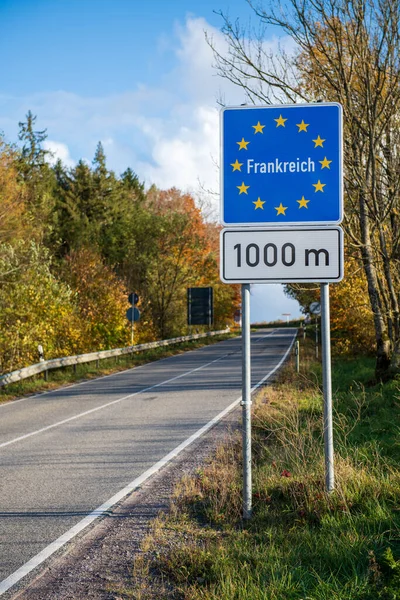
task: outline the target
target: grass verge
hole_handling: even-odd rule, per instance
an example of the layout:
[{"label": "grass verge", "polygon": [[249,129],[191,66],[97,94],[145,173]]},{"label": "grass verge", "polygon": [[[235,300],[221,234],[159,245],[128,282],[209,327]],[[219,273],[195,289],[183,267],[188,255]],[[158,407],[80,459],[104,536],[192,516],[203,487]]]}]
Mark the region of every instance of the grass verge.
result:
[{"label": "grass verge", "polygon": [[216,343],[230,338],[237,337],[238,331],[212,337],[204,338],[164,347],[156,348],[127,355],[101,360],[98,367],[95,362],[76,365],[76,369],[72,366],[48,371],[48,381],[44,380],[43,374],[0,388],[0,403],[30,395],[52,390],[76,382],[103,376],[118,372],[198,348]]},{"label": "grass verge", "polygon": [[324,459],[323,455],[321,369],[313,357],[313,343],[306,341],[302,345],[302,365],[300,374],[295,373],[293,364],[286,364],[277,382],[260,392],[255,406],[253,421],[253,518],[245,523],[241,517],[241,439],[233,436],[229,445],[219,448],[212,461],[190,478],[183,479],[176,489],[169,514],[157,519],[134,566],[134,586],[120,598],[182,598],[190,600],[400,600],[400,506],[399,381],[371,386],[369,380],[374,368],[372,359],[361,357],[356,360],[336,360],[333,371],[335,464],[336,488],[332,495],[324,491]]}]

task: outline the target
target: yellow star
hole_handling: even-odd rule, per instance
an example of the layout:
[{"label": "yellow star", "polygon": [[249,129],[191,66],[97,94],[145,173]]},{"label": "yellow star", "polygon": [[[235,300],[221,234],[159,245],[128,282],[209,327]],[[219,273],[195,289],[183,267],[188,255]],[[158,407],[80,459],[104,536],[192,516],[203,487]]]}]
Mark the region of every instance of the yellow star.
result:
[{"label": "yellow star", "polygon": [[284,119],[281,114],[278,119],[273,119],[275,120],[277,124],[276,127],[282,126],[285,127],[285,123],[287,119]]},{"label": "yellow star", "polygon": [[315,188],[315,192],[321,191],[321,192],[325,191],[322,189],[324,188],[326,184],[322,184],[319,179],[317,183],[318,184],[312,184]]},{"label": "yellow star", "polygon": [[241,166],[243,166],[243,163],[239,163],[237,158],[235,162],[236,163],[231,163],[231,165],[233,168],[233,172],[236,171],[241,171]]},{"label": "yellow star", "polygon": [[318,161],[322,164],[321,169],[326,168],[330,169],[330,166],[329,166],[332,161],[333,160],[328,160],[326,159],[328,158],[324,157],[323,161]]},{"label": "yellow star", "polygon": [[315,148],[319,146],[322,147],[323,147],[323,143],[327,140],[323,139],[321,139],[320,135],[318,135],[317,139],[312,140],[315,144]]},{"label": "yellow star", "polygon": [[239,190],[239,195],[243,193],[247,194],[248,193],[247,190],[250,186],[246,186],[243,181],[242,184],[240,186],[236,186]]},{"label": "yellow star", "polygon": [[258,121],[258,123],[254,126],[252,126],[255,130],[254,134],[259,133],[263,133],[263,128],[266,126],[260,124],[260,121]]},{"label": "yellow star", "polygon": [[263,208],[263,204],[266,203],[259,198],[261,197],[258,197],[257,201],[253,201],[253,204],[255,204],[255,209],[261,208],[262,210]]},{"label": "yellow star", "polygon": [[299,209],[303,207],[308,208],[307,203],[308,205],[309,200],[306,200],[303,195],[301,200],[297,200],[297,201],[299,204]]},{"label": "yellow star", "polygon": [[286,211],[288,207],[284,207],[281,202],[279,207],[274,207],[277,211],[277,215],[281,214],[285,215],[285,211]]},{"label": "yellow star", "polygon": [[302,122],[295,125],[299,128],[298,132],[304,131],[307,132],[307,126],[308,128],[309,124],[305,124],[304,120],[302,120]]},{"label": "yellow star", "polygon": [[239,145],[239,150],[243,149],[247,150],[247,145],[251,142],[246,142],[243,137],[242,140],[239,142],[236,143]]}]

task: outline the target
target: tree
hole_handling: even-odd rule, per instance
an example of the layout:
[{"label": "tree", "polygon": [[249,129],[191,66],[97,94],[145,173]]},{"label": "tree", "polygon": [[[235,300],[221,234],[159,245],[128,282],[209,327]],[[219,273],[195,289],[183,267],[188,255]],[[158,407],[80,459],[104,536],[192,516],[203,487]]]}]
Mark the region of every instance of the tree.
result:
[{"label": "tree", "polygon": [[55,277],[51,270],[52,262],[49,250],[33,241],[21,239],[17,242],[0,244],[0,371],[5,372],[38,362],[37,345],[42,344],[47,359],[74,354],[84,349],[85,336],[74,301],[74,295],[69,286]]},{"label": "tree", "polygon": [[[58,240],[58,254],[63,257],[70,252],[84,247],[94,249],[99,252],[108,265],[112,266],[120,276],[127,278],[127,283],[131,284],[131,260],[135,255],[138,238],[143,242],[142,225],[146,219],[144,215],[144,195],[143,186],[136,175],[128,168],[119,180],[115,174],[107,169],[106,158],[102,145],[98,143],[92,167],[80,160],[75,167],[67,172],[57,163],[54,169],[58,184],[55,193],[56,199],[57,231],[53,237]],[[150,239],[144,246],[149,247]]]},{"label": "tree", "polygon": [[202,278],[196,282],[198,286],[213,286],[214,295],[214,328],[218,330],[228,326],[234,325],[234,315],[241,305],[241,294],[240,285],[227,285],[222,283],[220,279],[220,241],[219,239],[221,227],[215,223],[211,222],[205,222],[206,236],[209,244],[210,250],[206,256],[204,262],[202,269]]},{"label": "tree", "polygon": [[153,223],[155,227],[152,236],[152,243],[156,253],[156,258],[147,269],[144,285],[144,295],[148,300],[148,308],[158,335],[162,339],[182,330],[186,323],[186,289],[201,279],[205,258],[210,250],[200,210],[196,207],[193,197],[174,188],[167,191],[161,191],[153,186],[147,196],[147,207],[155,217]]},{"label": "tree", "polygon": [[29,229],[29,220],[26,213],[26,191],[22,182],[18,181],[18,154],[13,150],[0,138],[0,243],[15,241],[21,238]]},{"label": "tree", "polygon": [[22,157],[25,163],[23,166],[28,167],[28,169],[35,169],[45,163],[45,158],[48,152],[42,149],[42,142],[47,138],[47,134],[46,130],[34,131],[34,127],[37,117],[29,110],[26,116],[26,122],[19,122],[19,140],[23,142],[22,151]]},{"label": "tree", "polygon": [[92,207],[93,185],[91,168],[84,162],[80,160],[76,166],[67,174],[57,162],[55,172],[58,184],[55,192],[56,202],[55,210],[57,217],[57,229],[54,236],[59,245],[59,253],[63,256],[83,246],[88,246],[93,244],[97,247],[98,239],[97,232],[93,230],[96,225]]},{"label": "tree", "polygon": [[[369,301],[373,315],[376,346],[376,374],[380,378],[400,369],[400,330],[398,296],[399,292],[400,210],[400,141],[399,130],[400,98],[400,0],[309,0],[290,0],[277,11],[274,6],[252,5],[261,25],[261,34],[257,37],[246,37],[245,30],[225,17],[223,30],[229,45],[229,52],[224,56],[213,47],[219,74],[242,87],[250,102],[274,103],[288,101],[292,103],[325,100],[341,102],[344,113],[345,186],[346,198],[344,225],[347,236],[347,244],[359,253],[367,280]],[[289,54],[285,49],[275,56],[264,43],[265,25],[277,27],[295,43],[295,50]]]},{"label": "tree", "polygon": [[[346,277],[339,283],[330,288],[331,337],[333,351],[338,354],[374,353],[374,337],[373,316],[369,300],[367,282],[360,259],[355,256],[346,255]],[[311,284],[307,285],[293,284],[285,288],[287,295],[297,300],[300,304],[304,313],[308,314],[311,303],[320,301],[319,287]]]},{"label": "tree", "polygon": [[143,201],[145,198],[144,183],[140,181],[138,177],[129,166],[121,175],[121,180],[123,185],[125,189],[129,190],[135,197],[139,201]]},{"label": "tree", "polygon": [[42,148],[42,143],[47,137],[46,130],[36,131],[34,129],[36,118],[31,111],[27,111],[26,122],[19,122],[19,140],[23,142],[18,168],[20,178],[24,182],[26,191],[26,203],[27,209],[34,223],[37,238],[49,242],[52,234],[54,209],[54,198],[53,194],[56,183],[54,173],[46,159],[49,152]]},{"label": "tree", "polygon": [[127,291],[123,283],[108,266],[104,264],[101,257],[96,251],[86,248],[81,248],[80,250],[72,251],[67,257],[63,267],[63,276],[66,282],[75,293],[77,305],[82,325],[84,329],[87,350],[109,349],[128,345],[129,333],[128,322],[125,315],[128,307],[128,298]]}]

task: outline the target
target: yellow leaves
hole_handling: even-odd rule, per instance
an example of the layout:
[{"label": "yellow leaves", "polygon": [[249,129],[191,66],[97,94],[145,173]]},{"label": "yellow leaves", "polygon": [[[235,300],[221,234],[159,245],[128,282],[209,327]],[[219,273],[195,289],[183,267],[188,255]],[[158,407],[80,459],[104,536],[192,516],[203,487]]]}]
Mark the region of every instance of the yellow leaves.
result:
[{"label": "yellow leaves", "polygon": [[68,258],[67,263],[68,269],[66,275],[68,281],[73,289],[77,292],[78,310],[81,316],[84,331],[89,349],[110,348],[128,344],[126,329],[127,321],[125,315],[127,307],[127,292],[124,286],[111,269],[104,264],[100,256],[95,252],[89,249],[81,249],[80,251],[72,252]]},{"label": "yellow leaves", "polygon": [[337,353],[347,353],[361,351],[366,352],[373,351],[375,342],[373,318],[370,306],[366,279],[361,266],[357,260],[351,257],[347,257],[345,263],[345,278],[338,284],[330,285],[331,313],[331,325],[333,348]]}]

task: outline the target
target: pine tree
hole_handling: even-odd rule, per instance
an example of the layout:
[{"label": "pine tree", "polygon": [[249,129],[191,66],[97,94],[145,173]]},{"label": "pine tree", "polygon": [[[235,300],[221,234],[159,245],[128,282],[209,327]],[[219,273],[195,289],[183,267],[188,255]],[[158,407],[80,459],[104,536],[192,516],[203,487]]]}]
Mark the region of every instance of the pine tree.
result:
[{"label": "pine tree", "polygon": [[135,172],[129,167],[122,173],[121,178],[122,184],[125,189],[133,193],[135,200],[142,201],[145,199],[144,187],[144,183],[139,181],[139,179]]},{"label": "pine tree", "polygon": [[19,140],[23,142],[22,151],[22,158],[26,166],[30,169],[35,169],[44,164],[46,155],[49,153],[42,148],[42,143],[47,137],[47,130],[34,131],[34,127],[37,117],[29,110],[26,116],[26,122],[19,122]]},{"label": "pine tree", "polygon": [[38,238],[49,244],[54,226],[53,218],[54,214],[54,189],[56,184],[54,172],[46,160],[49,152],[42,148],[42,143],[47,137],[46,130],[35,131],[36,117],[28,110],[25,122],[19,122],[19,140],[23,142],[18,166],[19,173],[26,186],[27,194],[27,206]]}]

